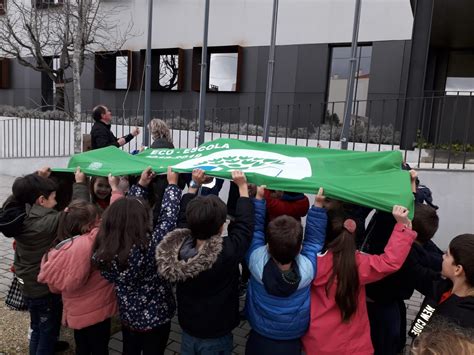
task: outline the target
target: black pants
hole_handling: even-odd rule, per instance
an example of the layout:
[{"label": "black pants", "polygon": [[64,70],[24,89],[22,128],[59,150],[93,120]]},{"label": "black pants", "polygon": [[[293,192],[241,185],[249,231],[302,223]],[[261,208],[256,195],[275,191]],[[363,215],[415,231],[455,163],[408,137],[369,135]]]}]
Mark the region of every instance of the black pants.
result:
[{"label": "black pants", "polygon": [[290,340],[276,340],[265,337],[256,332],[251,329],[246,345],[246,355],[300,355],[302,350],[301,342],[299,338]]},{"label": "black pants", "polygon": [[74,337],[76,345],[76,355],[108,355],[108,347],[110,336],[111,323],[111,319],[109,318],[101,322],[79,330],[74,330]]},{"label": "black pants", "polygon": [[167,323],[148,331],[134,331],[124,326],[122,327],[123,341],[123,353],[126,355],[140,355],[143,350],[143,355],[159,355],[164,354],[169,337],[171,322]]},{"label": "black pants", "polygon": [[406,310],[406,306],[404,302],[404,300],[398,300],[398,304],[400,315],[400,335],[398,347],[398,353],[402,353],[406,345],[407,337],[407,325]]},{"label": "black pants", "polygon": [[373,302],[367,302],[367,308],[371,332],[371,337],[375,355],[397,355],[400,341],[400,331],[401,325],[399,305],[397,301],[393,301],[393,302],[385,304]]},{"label": "black pants", "polygon": [[249,281],[251,274],[249,269],[246,263],[244,262],[243,261],[241,265],[242,267],[241,278],[241,282],[246,283]]}]

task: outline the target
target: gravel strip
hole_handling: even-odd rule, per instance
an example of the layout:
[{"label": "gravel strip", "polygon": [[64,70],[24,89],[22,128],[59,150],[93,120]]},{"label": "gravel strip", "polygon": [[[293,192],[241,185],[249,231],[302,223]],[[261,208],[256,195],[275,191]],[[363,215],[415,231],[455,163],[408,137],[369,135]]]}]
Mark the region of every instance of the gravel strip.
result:
[{"label": "gravel strip", "polygon": [[[0,299],[0,354],[11,355],[17,354],[21,355],[28,354],[28,340],[29,318],[29,313],[11,310],[4,304],[4,299]],[[62,327],[60,340],[68,341],[70,345],[70,349],[61,354],[74,354],[74,348],[73,332],[69,329]]]}]

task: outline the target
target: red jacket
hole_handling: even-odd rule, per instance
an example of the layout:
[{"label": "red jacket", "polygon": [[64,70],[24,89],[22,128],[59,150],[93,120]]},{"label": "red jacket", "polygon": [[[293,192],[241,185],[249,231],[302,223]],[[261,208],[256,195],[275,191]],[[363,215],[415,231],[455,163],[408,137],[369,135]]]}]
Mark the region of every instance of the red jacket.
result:
[{"label": "red jacket", "polygon": [[279,216],[286,215],[291,216],[299,220],[299,219],[307,215],[309,208],[309,202],[308,198],[304,194],[301,199],[288,201],[288,200],[279,199],[271,197],[271,191],[265,189],[264,197],[266,202],[266,207],[268,216],[267,221],[270,221],[274,219]]},{"label": "red jacket", "polygon": [[317,273],[311,288],[311,316],[309,330],[302,339],[304,349],[307,355],[317,354],[318,355],[373,354],[373,348],[370,335],[370,329],[366,306],[366,300],[365,285],[379,280],[396,271],[402,266],[416,237],[416,233],[400,224],[396,224],[383,255],[370,255],[357,252],[356,256],[360,285],[357,310],[348,324],[342,322],[340,310],[335,302],[336,283],[333,283],[329,290],[329,296],[326,295],[326,286],[332,273],[333,263],[333,254],[329,251],[317,257]]}]

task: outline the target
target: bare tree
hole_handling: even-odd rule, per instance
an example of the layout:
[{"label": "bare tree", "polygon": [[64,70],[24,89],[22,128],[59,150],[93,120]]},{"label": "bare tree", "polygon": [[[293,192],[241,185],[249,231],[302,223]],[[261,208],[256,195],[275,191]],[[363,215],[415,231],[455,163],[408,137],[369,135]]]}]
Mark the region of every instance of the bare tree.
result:
[{"label": "bare tree", "polygon": [[178,55],[170,54],[172,55],[160,55],[160,62],[159,69],[160,67],[159,78],[159,86],[166,90],[178,90],[178,76],[179,72],[178,63]]},{"label": "bare tree", "polygon": [[[81,85],[80,80],[84,67],[85,59],[88,54],[98,50],[119,50],[131,34],[131,22],[126,26],[121,27],[117,15],[121,9],[117,7],[104,11],[100,0],[32,0],[31,4],[26,0],[9,0],[7,14],[0,17],[0,53],[17,59],[19,63],[34,70],[45,73],[56,85],[56,108],[65,109],[65,85],[72,83],[73,91],[74,148],[75,152],[81,152]],[[52,65],[52,58],[56,58],[56,65]]]}]

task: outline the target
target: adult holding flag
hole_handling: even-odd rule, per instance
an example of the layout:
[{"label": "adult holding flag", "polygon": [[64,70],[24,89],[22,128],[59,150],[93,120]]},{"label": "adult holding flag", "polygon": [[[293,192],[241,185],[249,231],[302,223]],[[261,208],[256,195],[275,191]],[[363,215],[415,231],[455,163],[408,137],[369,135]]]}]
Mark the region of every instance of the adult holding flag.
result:
[{"label": "adult holding flag", "polygon": [[140,133],[139,127],[136,127],[127,135],[117,139],[111,130],[112,112],[104,105],[99,105],[93,108],[92,116],[95,122],[90,132],[92,149],[105,148],[103,147],[111,146],[120,147],[128,143]]}]

